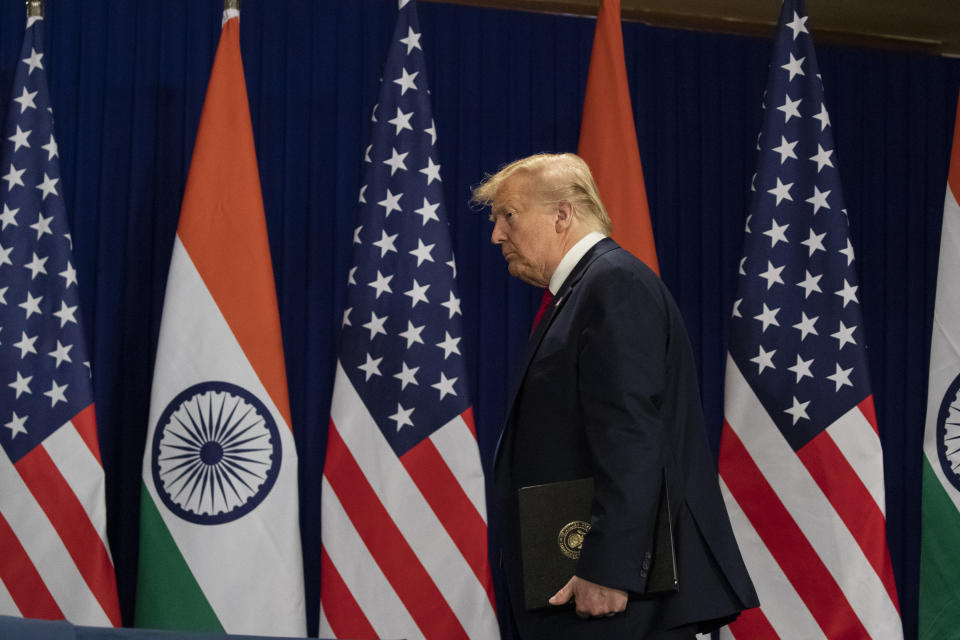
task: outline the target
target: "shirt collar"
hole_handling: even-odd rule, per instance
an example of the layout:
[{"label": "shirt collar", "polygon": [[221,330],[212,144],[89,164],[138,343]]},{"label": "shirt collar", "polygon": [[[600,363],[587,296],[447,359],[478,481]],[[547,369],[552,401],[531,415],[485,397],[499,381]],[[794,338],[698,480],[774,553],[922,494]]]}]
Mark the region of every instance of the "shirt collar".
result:
[{"label": "shirt collar", "polygon": [[569,249],[562,259],[551,277],[549,284],[549,289],[551,293],[555,295],[578,262],[591,248],[606,236],[600,232],[592,231],[579,240],[574,246]]}]

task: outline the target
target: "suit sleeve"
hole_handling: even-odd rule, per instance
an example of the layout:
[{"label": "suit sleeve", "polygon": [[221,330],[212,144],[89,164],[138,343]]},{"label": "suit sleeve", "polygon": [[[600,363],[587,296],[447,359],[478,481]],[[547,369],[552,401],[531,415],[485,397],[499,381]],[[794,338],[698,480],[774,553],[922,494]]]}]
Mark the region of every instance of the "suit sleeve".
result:
[{"label": "suit sleeve", "polygon": [[599,584],[634,592],[644,591],[652,549],[654,522],[662,480],[666,434],[659,410],[665,375],[669,326],[665,303],[657,281],[650,275],[623,270],[609,272],[591,281],[585,313],[578,340],[578,389],[586,438],[594,467],[595,496],[591,516],[591,529],[584,541],[576,575]]}]

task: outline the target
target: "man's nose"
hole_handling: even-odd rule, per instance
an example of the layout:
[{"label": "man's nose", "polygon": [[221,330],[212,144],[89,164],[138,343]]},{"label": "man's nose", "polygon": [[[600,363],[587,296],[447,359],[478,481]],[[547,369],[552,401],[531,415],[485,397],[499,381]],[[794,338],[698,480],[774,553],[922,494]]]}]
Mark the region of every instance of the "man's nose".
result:
[{"label": "man's nose", "polygon": [[491,234],[491,243],[498,245],[503,243],[505,239],[505,234],[502,228],[502,218],[498,217],[495,222],[493,230]]}]

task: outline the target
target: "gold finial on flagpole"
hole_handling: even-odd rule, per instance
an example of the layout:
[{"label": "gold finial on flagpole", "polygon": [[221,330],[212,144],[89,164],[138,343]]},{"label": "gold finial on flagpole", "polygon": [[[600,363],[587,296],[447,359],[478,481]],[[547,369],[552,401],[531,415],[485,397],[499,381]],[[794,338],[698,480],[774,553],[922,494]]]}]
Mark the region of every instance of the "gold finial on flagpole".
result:
[{"label": "gold finial on flagpole", "polygon": [[26,8],[26,14],[27,18],[43,18],[44,10],[43,0],[26,0],[25,4]]},{"label": "gold finial on flagpole", "polygon": [[223,7],[223,11],[232,10],[240,11],[240,0],[224,0]]}]

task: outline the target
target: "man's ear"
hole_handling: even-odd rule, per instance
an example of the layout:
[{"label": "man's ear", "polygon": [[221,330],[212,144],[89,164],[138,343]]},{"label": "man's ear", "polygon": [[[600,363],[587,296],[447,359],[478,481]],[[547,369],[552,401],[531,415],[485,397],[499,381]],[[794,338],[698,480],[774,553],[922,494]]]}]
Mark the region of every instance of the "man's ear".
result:
[{"label": "man's ear", "polygon": [[575,215],[572,204],[568,201],[562,201],[557,204],[557,215],[555,225],[556,231],[559,233],[569,229],[574,220],[574,215]]}]

